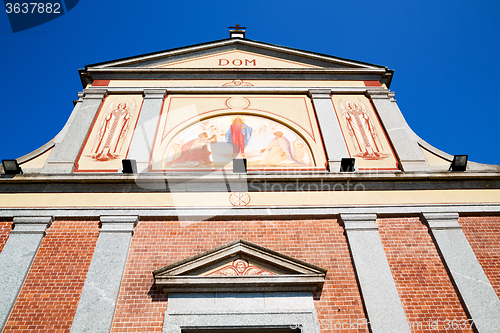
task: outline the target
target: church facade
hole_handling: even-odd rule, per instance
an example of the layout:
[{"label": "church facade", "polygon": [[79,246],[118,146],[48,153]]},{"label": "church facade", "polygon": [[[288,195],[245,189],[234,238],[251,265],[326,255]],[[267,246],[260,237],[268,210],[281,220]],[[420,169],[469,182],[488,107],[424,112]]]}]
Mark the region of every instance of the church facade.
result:
[{"label": "church facade", "polygon": [[500,166],[467,162],[466,156],[451,156],[426,143],[408,127],[390,89],[393,71],[385,67],[246,39],[244,31],[235,29],[227,39],[85,66],[80,72],[83,90],[66,125],[53,140],[17,161],[23,173],[8,171],[5,162],[0,184],[0,324],[2,332],[165,332],[173,333],[240,332],[500,332]]}]

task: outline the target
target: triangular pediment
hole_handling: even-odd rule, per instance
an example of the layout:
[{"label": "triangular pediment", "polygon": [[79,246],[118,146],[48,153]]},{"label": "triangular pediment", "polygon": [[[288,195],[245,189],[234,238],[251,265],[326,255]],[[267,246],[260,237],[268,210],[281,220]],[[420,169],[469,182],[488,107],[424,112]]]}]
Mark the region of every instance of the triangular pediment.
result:
[{"label": "triangular pediment", "polygon": [[157,70],[162,69],[210,69],[214,68],[225,69],[315,69],[327,68],[348,69],[385,69],[385,67],[326,55],[239,38],[232,38],[223,40],[158,52],[86,66],[90,69],[132,68]]},{"label": "triangular pediment", "polygon": [[319,68],[319,66],[289,60],[241,50],[232,50],[230,51],[218,52],[214,54],[205,55],[176,61],[165,61],[167,62],[151,67],[154,68]]},{"label": "triangular pediment", "polygon": [[176,292],[252,292],[275,291],[314,291],[322,288],[327,270],[322,268],[277,252],[241,239],[153,271],[156,286],[165,293]]}]

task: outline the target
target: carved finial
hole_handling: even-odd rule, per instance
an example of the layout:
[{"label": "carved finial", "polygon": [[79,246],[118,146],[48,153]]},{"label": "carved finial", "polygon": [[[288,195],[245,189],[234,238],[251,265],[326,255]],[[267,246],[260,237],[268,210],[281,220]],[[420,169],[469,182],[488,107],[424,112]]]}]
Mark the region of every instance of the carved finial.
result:
[{"label": "carved finial", "polygon": [[242,27],[238,24],[236,24],[235,27],[229,27],[229,29],[234,29],[238,31],[238,30],[242,29],[246,29],[246,27]]},{"label": "carved finial", "polygon": [[238,24],[237,24],[233,27],[229,27],[230,31],[230,38],[245,38],[245,31],[246,27],[242,27]]}]

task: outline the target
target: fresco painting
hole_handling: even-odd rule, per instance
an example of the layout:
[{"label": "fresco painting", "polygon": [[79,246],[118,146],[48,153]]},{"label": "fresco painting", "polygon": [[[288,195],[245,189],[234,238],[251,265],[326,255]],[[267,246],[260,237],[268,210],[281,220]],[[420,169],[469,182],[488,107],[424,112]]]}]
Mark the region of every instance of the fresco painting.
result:
[{"label": "fresco painting", "polygon": [[212,94],[186,95],[177,94],[166,96],[159,119],[150,161],[150,171],[182,171],[232,170],[232,160],[238,158],[246,158],[248,170],[326,170],[326,156],[311,99],[305,95],[261,95],[257,94],[247,95],[236,94],[216,95]]},{"label": "fresco painting", "polygon": [[278,275],[278,274],[262,268],[242,258],[239,258],[234,260],[230,263],[224,265],[220,267],[201,274],[201,276],[267,276]]},{"label": "fresco painting", "polygon": [[118,171],[121,167],[121,160],[125,158],[129,147],[132,136],[138,117],[143,97],[135,95],[129,95],[111,96],[106,98],[102,106],[85,144],[85,146],[77,162],[77,171]]},{"label": "fresco painting", "polygon": [[219,168],[230,167],[233,158],[246,158],[248,168],[283,167],[287,168],[292,167],[298,168],[315,166],[311,151],[305,141],[295,132],[286,126],[271,119],[265,117],[243,114],[229,114],[205,119],[190,126],[174,137],[166,147],[162,160],[162,167],[166,169],[173,168]]},{"label": "fresco painting", "polygon": [[356,167],[359,169],[379,169],[397,170],[397,160],[370,102],[366,97],[362,96],[349,95],[341,96],[333,96],[333,101],[337,115],[350,156],[356,158]]}]

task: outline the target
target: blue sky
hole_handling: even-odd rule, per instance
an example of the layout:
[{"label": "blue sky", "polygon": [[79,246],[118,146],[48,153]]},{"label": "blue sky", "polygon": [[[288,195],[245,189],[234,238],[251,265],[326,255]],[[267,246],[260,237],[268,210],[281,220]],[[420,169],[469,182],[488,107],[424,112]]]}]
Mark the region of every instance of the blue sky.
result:
[{"label": "blue sky", "polygon": [[63,127],[73,108],[72,102],[82,88],[77,70],[89,64],[227,38],[229,34],[227,27],[238,23],[248,28],[246,38],[385,66],[395,70],[391,88],[408,123],[418,135],[432,145],[450,154],[468,154],[471,161],[500,165],[500,108],[498,102],[500,91],[500,1],[427,0],[413,1],[332,1],[260,1],[113,1],[81,0],[72,10],[51,22],[17,33],[12,33],[6,13],[0,13],[0,113],[0,159],[18,158],[38,148],[53,138]]}]

